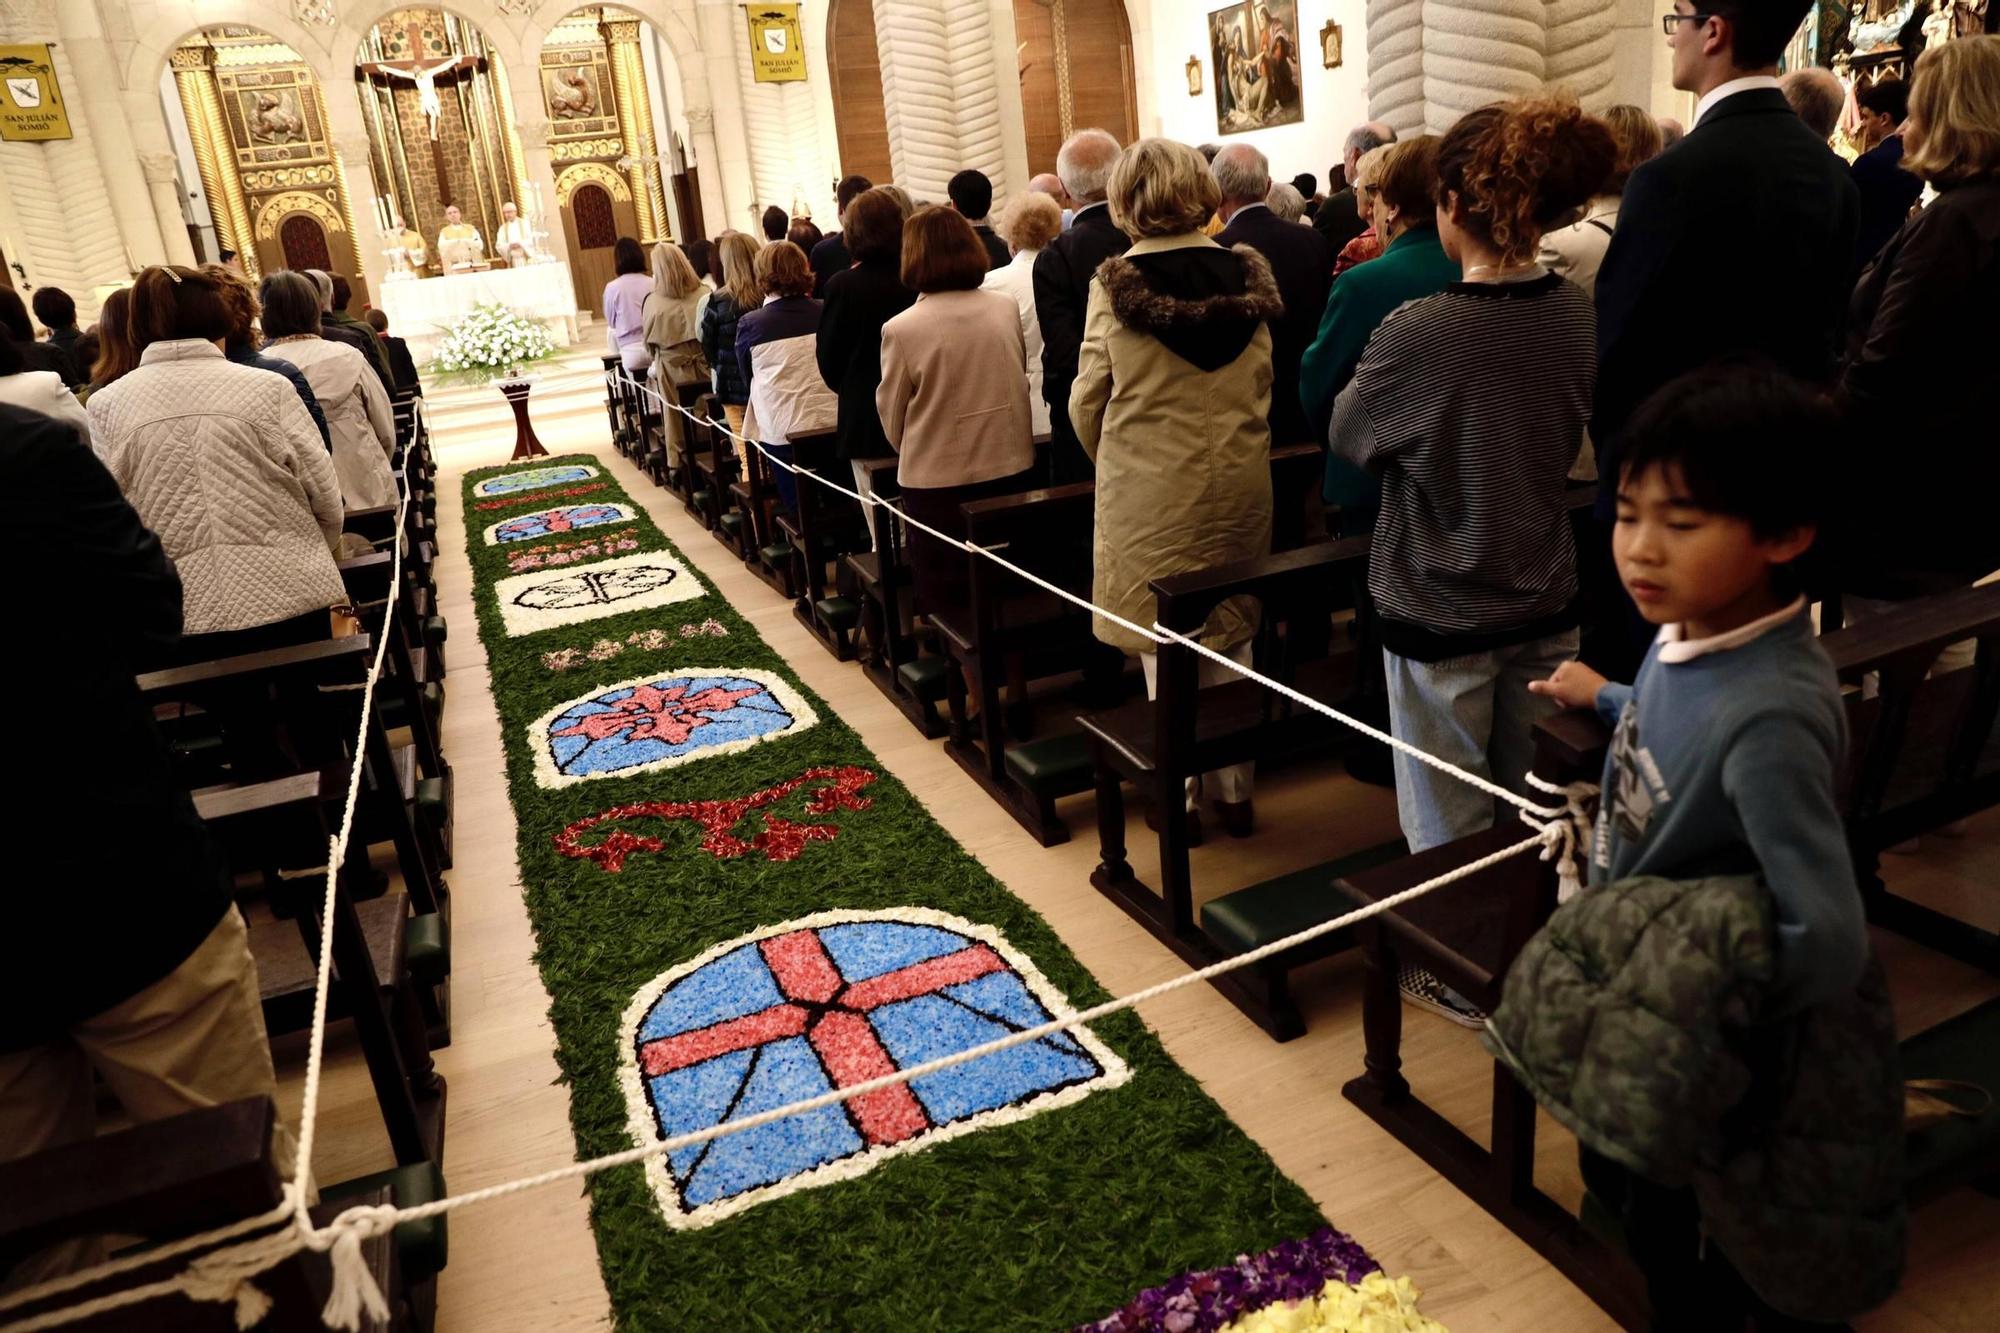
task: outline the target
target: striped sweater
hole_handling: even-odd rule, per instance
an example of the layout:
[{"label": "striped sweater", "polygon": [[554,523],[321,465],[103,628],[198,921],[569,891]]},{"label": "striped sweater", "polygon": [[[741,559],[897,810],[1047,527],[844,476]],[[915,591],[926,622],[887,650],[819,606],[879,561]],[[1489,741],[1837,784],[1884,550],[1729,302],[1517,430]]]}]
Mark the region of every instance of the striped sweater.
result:
[{"label": "striped sweater", "polygon": [[1383,497],[1370,555],[1369,587],[1381,613],[1384,646],[1401,656],[1430,662],[1529,641],[1575,626],[1575,552],[1565,508],[1566,476],[1577,455],[1591,406],[1596,370],[1595,313],[1590,299],[1572,283],[1550,274],[1513,284],[1454,283],[1440,294],[1404,305],[1382,323],[1369,342],[1352,380],[1336,399],[1329,435],[1332,452],[1381,478]]}]

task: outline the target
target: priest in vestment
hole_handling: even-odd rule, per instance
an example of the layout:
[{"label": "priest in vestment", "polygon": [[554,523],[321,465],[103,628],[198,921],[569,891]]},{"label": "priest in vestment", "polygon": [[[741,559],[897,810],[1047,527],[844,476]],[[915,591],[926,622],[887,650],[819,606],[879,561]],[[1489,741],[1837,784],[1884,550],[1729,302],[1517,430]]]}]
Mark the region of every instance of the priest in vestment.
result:
[{"label": "priest in vestment", "polygon": [[446,208],[446,224],[438,235],[438,252],[441,265],[448,272],[478,266],[483,250],[483,243],[478,229],[463,222],[461,210],[455,204]]},{"label": "priest in vestment", "polygon": [[496,256],[512,266],[518,266],[532,261],[536,250],[532,225],[519,216],[517,207],[511,200],[502,204],[502,224],[496,235]]}]

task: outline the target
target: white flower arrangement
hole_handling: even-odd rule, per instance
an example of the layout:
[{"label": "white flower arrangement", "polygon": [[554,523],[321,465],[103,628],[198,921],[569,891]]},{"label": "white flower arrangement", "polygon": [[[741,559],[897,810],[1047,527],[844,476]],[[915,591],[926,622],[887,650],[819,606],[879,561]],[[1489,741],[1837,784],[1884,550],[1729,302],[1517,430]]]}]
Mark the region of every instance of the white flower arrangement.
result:
[{"label": "white flower arrangement", "polygon": [[543,325],[502,305],[483,304],[448,329],[436,348],[428,370],[433,377],[476,382],[503,381],[520,377],[523,366],[555,356],[556,348],[551,332]]}]

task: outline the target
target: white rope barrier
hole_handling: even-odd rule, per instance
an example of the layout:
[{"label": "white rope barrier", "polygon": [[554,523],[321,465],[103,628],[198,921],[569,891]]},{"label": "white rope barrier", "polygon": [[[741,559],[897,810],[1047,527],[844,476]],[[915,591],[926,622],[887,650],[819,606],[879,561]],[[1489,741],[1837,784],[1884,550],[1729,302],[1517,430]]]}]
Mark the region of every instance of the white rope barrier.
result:
[{"label": "white rope barrier", "polygon": [[[1435,757],[1161,626],[1145,628],[1105,610],[977,545],[921,524],[884,499],[849,489],[772,454],[763,444],[700,418],[620,371],[620,377],[672,410],[752,447],[774,465],[880,509],[947,544],[980,554],[1027,581],[1156,643],[1182,645],[1278,693],[1516,806],[1533,835],[1407,889],[1252,950],[1084,1010],[858,1084],[639,1147],[411,1207],[360,1206],[343,1211],[324,1227],[313,1227],[308,1212],[311,1151],[315,1140],[331,969],[331,949],[323,944],[317,974],[295,1178],[286,1186],[286,1201],[265,1214],[0,1297],[0,1312],[39,1302],[209,1246],[218,1246],[170,1278],[122,1290],[0,1327],[0,1333],[37,1333],[166,1295],[235,1305],[237,1327],[248,1330],[268,1312],[270,1302],[249,1280],[305,1249],[329,1254],[333,1288],[321,1317],[327,1327],[354,1333],[364,1315],[386,1319],[389,1307],[367,1266],[361,1244],[404,1223],[636,1163],[840,1103],[1088,1025],[1173,992],[1214,979],[1376,916],[1532,850],[1558,862],[1566,886],[1575,877],[1575,854],[1588,835],[1586,801],[1592,784],[1557,785],[1529,776],[1539,791],[1563,797],[1563,805],[1543,806]],[[338,872],[351,835],[374,693],[364,692],[356,756],[340,826],[330,841],[323,920],[331,920]],[[369,677],[370,685],[380,676],[399,591],[402,544],[398,539],[383,633]],[[260,1228],[288,1222],[265,1235],[224,1245]]]}]

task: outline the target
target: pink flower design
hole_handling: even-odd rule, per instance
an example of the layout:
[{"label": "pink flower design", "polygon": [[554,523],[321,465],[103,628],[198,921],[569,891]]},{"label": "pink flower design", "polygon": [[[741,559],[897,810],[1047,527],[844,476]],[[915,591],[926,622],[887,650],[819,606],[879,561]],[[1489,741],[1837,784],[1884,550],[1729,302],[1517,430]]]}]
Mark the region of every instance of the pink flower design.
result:
[{"label": "pink flower design", "polygon": [[694,731],[714,721],[704,714],[733,711],[739,701],[761,692],[759,688],[729,690],[713,686],[685,698],[685,686],[677,685],[663,691],[652,685],[641,685],[605,712],[589,714],[567,728],[549,733],[550,737],[583,736],[592,742],[620,736],[628,743],[659,739],[671,745],[683,745]]}]

